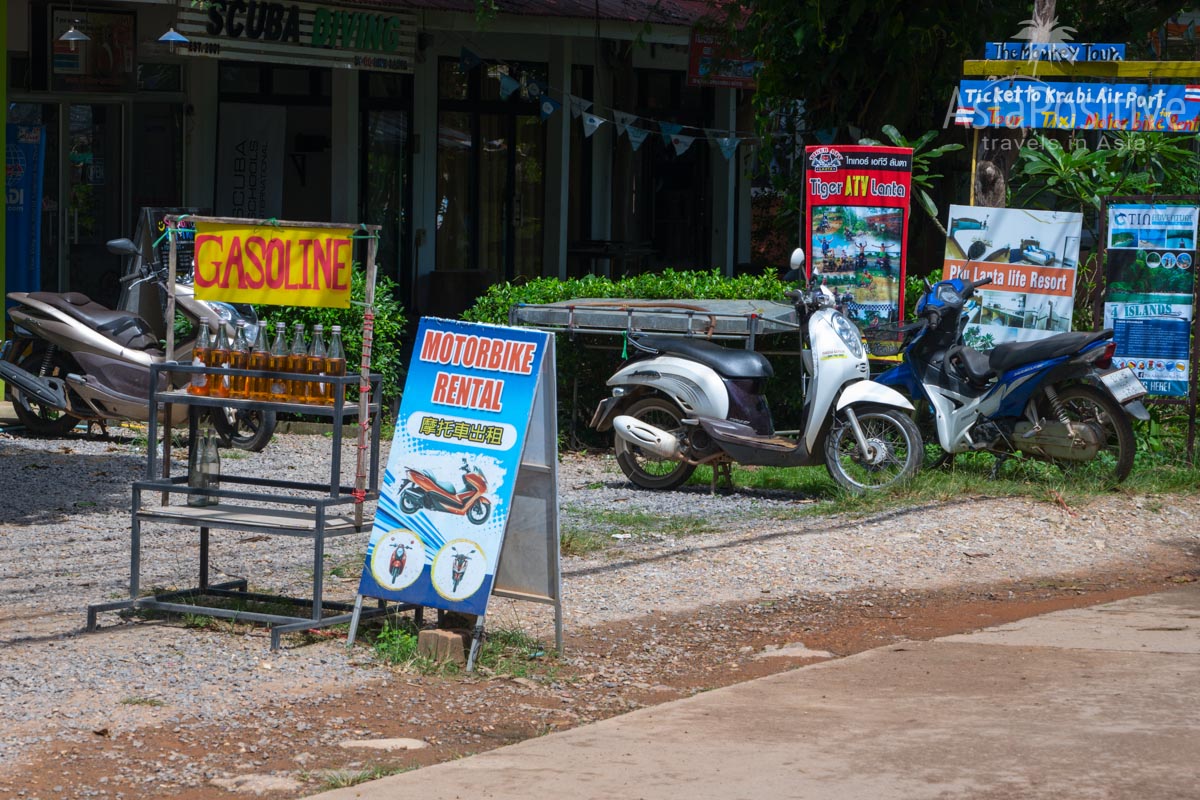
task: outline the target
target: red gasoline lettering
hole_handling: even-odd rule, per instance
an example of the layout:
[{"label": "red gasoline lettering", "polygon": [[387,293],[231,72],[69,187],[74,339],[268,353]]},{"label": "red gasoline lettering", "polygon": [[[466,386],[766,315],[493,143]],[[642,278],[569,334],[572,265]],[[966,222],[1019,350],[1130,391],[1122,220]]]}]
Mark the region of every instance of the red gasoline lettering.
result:
[{"label": "red gasoline lettering", "polygon": [[536,343],[452,333],[436,330],[427,330],[420,349],[419,360],[460,367],[527,375],[532,372],[532,364],[536,349]]},{"label": "red gasoline lettering", "polygon": [[313,239],[288,240],[262,237],[204,233],[196,235],[195,252],[195,284],[199,287],[218,287],[224,289],[256,289],[317,290],[326,289],[346,291],[349,287],[351,243],[349,239],[332,237]]},{"label": "red gasoline lettering", "polygon": [[433,403],[497,412],[502,410],[501,398],[505,381],[499,379],[478,377],[438,372],[435,379],[432,398]]}]

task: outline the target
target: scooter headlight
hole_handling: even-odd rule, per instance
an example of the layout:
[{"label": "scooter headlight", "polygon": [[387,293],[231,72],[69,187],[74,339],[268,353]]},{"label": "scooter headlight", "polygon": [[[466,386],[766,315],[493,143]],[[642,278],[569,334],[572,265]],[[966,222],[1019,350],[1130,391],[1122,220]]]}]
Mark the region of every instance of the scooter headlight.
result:
[{"label": "scooter headlight", "polygon": [[864,353],[861,334],[857,327],[841,314],[835,314],[832,319],[832,326],[847,348],[855,358],[861,358]]}]

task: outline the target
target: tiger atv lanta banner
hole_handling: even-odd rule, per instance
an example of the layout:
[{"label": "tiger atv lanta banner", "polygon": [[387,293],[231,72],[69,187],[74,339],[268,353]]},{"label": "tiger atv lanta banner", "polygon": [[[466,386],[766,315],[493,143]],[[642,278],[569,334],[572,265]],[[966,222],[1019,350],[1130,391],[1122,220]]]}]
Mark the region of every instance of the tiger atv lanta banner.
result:
[{"label": "tiger atv lanta banner", "polygon": [[198,299],[238,303],[345,308],[349,307],[353,254],[352,229],[278,227],[271,225],[249,226],[242,224],[213,223],[196,220],[194,290]]},{"label": "tiger atv lanta banner", "polygon": [[806,181],[809,271],[818,270],[826,284],[853,295],[855,301],[848,304],[849,315],[864,325],[898,321],[902,313],[911,189],[912,150],[908,148],[855,145],[831,145],[806,147]]}]

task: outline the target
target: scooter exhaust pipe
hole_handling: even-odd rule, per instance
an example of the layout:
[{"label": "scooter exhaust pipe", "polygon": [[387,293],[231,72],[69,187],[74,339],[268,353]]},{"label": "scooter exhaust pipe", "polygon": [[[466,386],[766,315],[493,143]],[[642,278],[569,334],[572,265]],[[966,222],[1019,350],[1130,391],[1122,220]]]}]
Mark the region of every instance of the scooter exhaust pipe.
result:
[{"label": "scooter exhaust pipe", "polygon": [[62,410],[67,410],[68,406],[61,381],[56,379],[40,378],[8,362],[0,361],[0,377],[13,384],[38,403]]},{"label": "scooter exhaust pipe", "polygon": [[663,459],[679,461],[683,460],[679,439],[675,436],[654,426],[645,423],[632,416],[618,415],[613,421],[614,432],[618,437],[650,454]]}]

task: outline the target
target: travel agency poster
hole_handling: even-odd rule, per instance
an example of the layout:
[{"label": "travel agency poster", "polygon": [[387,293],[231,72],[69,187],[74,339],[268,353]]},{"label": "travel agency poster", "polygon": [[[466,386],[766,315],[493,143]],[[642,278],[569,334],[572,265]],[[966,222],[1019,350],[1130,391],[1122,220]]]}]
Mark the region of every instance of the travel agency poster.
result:
[{"label": "travel agency poster", "polygon": [[[978,280],[986,276],[993,281],[977,290],[978,305],[972,309],[963,337],[968,345],[984,351],[1005,342],[1034,340],[1071,330],[1082,221],[1081,213],[952,205],[949,212],[943,274],[944,279]],[[967,253],[976,242],[983,244],[983,255],[968,262]]]},{"label": "travel agency poster", "polygon": [[826,284],[853,295],[855,301],[848,304],[848,314],[863,325],[898,321],[903,304],[904,279],[906,272],[907,228],[911,191],[912,150],[907,148],[859,145],[807,146],[805,182],[808,230],[809,270],[819,271]]},{"label": "travel agency poster", "polygon": [[1190,205],[1116,204],[1107,207],[1107,288],[1104,307],[1104,326],[1113,329],[1117,346],[1113,366],[1132,368],[1151,394],[1186,397],[1189,392],[1190,366],[1190,338],[1194,316],[1195,263],[1198,208]]},{"label": "travel agency poster", "polygon": [[421,319],[359,587],[360,595],[478,615],[485,613],[503,541],[549,333],[432,318]]}]

